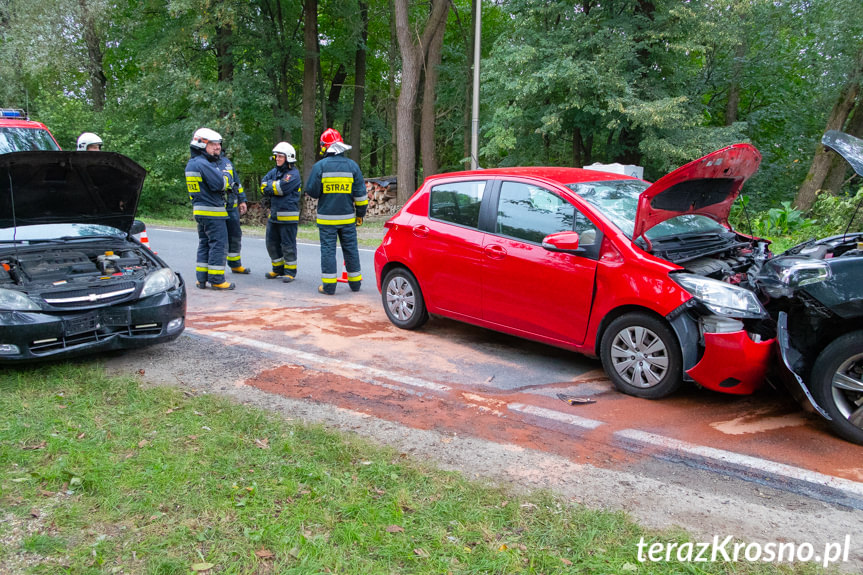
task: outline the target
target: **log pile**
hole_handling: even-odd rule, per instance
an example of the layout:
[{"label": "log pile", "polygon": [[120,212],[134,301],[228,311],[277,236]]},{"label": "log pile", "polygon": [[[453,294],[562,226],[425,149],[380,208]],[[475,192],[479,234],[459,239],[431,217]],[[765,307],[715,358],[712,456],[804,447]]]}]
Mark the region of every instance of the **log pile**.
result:
[{"label": "log pile", "polygon": [[397,198],[397,181],[395,176],[366,179],[365,183],[369,201],[367,215],[370,216],[383,215],[387,216],[395,214],[398,209]]},{"label": "log pile", "polygon": [[[365,184],[369,202],[366,216],[389,216],[394,214],[398,211],[397,196],[397,181],[396,176],[366,179]],[[256,224],[265,225],[269,213],[258,202],[252,202],[249,206],[249,212],[242,220],[244,224]],[[301,197],[301,212],[300,221],[304,223],[314,222],[316,213],[317,201],[304,194]]]}]

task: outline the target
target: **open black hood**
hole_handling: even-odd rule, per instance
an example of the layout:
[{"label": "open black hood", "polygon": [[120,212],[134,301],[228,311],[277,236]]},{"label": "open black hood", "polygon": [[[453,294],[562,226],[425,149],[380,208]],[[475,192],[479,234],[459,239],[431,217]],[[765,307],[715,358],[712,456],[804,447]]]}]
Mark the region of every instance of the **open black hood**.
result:
[{"label": "open black hood", "polygon": [[36,151],[0,154],[0,228],[39,224],[66,223],[87,223],[107,225],[128,233],[132,226],[146,173],[145,169],[127,157],[111,152]]}]

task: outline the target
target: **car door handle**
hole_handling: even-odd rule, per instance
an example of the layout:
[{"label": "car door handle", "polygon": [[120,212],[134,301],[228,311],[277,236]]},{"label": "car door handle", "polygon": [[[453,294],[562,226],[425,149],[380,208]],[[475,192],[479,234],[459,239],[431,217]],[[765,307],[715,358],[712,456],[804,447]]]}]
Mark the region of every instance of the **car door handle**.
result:
[{"label": "car door handle", "polygon": [[426,238],[430,230],[427,226],[423,225],[419,225],[414,227],[412,231],[414,236],[421,238]]},{"label": "car door handle", "polygon": [[504,247],[496,244],[488,245],[484,249],[486,256],[492,259],[502,259],[508,254]]}]

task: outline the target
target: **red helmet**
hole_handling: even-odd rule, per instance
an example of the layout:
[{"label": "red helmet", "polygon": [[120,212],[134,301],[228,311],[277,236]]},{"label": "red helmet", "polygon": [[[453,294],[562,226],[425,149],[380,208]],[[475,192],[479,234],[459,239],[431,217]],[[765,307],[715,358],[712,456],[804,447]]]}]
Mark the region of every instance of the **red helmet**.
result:
[{"label": "red helmet", "polygon": [[327,147],[337,142],[344,143],[341,134],[336,130],[332,128],[329,128],[321,134],[320,140],[320,144]]}]

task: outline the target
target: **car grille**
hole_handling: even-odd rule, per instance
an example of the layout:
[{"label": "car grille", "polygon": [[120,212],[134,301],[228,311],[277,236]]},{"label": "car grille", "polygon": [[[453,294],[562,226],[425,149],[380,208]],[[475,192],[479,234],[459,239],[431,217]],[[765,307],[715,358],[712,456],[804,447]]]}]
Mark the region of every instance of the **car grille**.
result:
[{"label": "car grille", "polygon": [[136,284],[132,282],[124,282],[117,284],[113,284],[98,287],[58,292],[53,292],[43,297],[44,301],[52,306],[68,308],[83,307],[89,307],[94,304],[113,303],[128,297],[136,291]]},{"label": "car grille", "polygon": [[[159,335],[162,331],[163,323],[151,323],[134,326],[130,325],[120,326],[104,326],[100,329],[95,329],[96,325],[91,329],[82,332],[50,339],[34,341],[30,343],[30,351],[35,355],[44,355],[81,345],[97,343],[118,335],[136,336]],[[81,324],[72,324],[80,327],[84,326]]]}]

